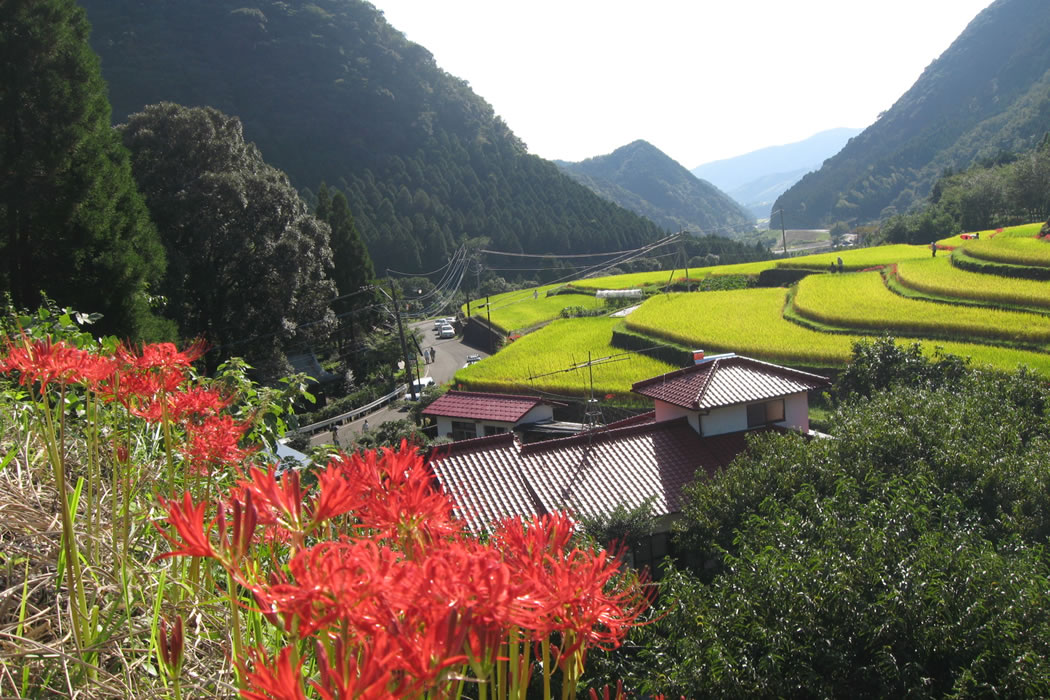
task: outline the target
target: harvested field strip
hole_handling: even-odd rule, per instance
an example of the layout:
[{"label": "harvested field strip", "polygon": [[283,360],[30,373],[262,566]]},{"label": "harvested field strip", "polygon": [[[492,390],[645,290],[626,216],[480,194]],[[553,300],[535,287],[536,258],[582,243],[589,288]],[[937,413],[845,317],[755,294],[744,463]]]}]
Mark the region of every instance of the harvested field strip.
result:
[{"label": "harvested field strip", "polygon": [[962,246],[965,253],[972,257],[984,260],[1021,265],[1041,267],[1050,267],[1050,242],[1035,238],[1003,238],[997,237],[990,240],[980,240],[968,241]]},{"label": "harvested field strip", "polygon": [[1050,285],[1046,282],[984,274],[963,270],[953,266],[948,257],[901,262],[897,267],[897,277],[900,283],[909,289],[937,296],[952,297],[986,303],[1033,307],[1050,310]]},{"label": "harvested field strip", "polygon": [[812,275],[800,281],[794,303],[795,311],[803,318],[843,328],[880,332],[959,339],[969,338],[1041,345],[1050,342],[1050,319],[1038,314],[953,305],[900,297],[886,288],[880,273],[867,272],[841,275]]},{"label": "harvested field strip", "polygon": [[[821,333],[785,320],[782,315],[786,295],[783,289],[751,289],[699,294],[681,294],[653,297],[625,320],[631,330],[657,338],[664,338],[683,345],[713,351],[731,351],[771,361],[810,366],[842,367],[849,361],[853,343],[864,340],[864,335]],[[1050,378],[1050,354],[970,343],[945,341],[921,341],[925,353],[932,354],[937,346],[950,353],[971,358],[974,363],[1009,370],[1024,365]]]},{"label": "harvested field strip", "polygon": [[[613,394],[616,398],[631,400],[630,388],[633,383],[677,369],[672,365],[638,354],[629,354],[611,345],[612,330],[622,320],[599,317],[559,320],[506,346],[495,355],[457,372],[454,381],[465,389],[513,393],[529,393],[535,391],[579,396],[588,394],[590,375],[587,369],[549,374],[588,361],[588,351],[592,359],[616,356],[616,360],[597,364],[592,368],[596,396]],[[530,381],[529,376],[548,375]]]},{"label": "harvested field strip", "polygon": [[844,269],[853,271],[895,263],[900,261],[927,258],[931,257],[929,246],[921,246],[898,244],[868,248],[852,249],[786,259],[776,260],[776,267],[825,271],[841,256]]}]

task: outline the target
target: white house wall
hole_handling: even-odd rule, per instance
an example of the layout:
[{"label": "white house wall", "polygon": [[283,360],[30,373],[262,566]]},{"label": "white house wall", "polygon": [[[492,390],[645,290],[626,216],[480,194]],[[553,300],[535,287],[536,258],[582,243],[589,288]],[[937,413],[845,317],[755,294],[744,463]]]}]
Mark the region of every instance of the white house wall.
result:
[{"label": "white house wall", "polygon": [[785,421],[780,424],[795,429],[805,431],[809,431],[808,406],[808,395],[805,391],[791,396],[785,397]]},{"label": "white house wall", "polygon": [[743,431],[748,429],[746,403],[731,406],[712,409],[708,415],[700,416],[703,436],[711,436],[726,433]]}]

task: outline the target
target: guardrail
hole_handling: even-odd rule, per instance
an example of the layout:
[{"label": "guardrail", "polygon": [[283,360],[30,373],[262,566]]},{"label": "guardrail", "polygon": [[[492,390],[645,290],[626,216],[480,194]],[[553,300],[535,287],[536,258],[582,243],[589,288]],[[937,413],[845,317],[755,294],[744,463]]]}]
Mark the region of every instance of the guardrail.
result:
[{"label": "guardrail", "polygon": [[405,394],[408,390],[408,384],[403,384],[390,393],[366,405],[334,417],[299,428],[298,432],[306,434],[313,434],[334,424],[350,421],[375,409],[391,402],[396,398]]}]

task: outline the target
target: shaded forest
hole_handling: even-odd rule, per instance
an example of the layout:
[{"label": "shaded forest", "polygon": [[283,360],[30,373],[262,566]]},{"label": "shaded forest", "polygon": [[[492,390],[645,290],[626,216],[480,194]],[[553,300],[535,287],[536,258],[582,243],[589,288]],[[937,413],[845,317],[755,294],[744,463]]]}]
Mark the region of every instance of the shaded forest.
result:
[{"label": "shaded forest", "polygon": [[426,270],[442,262],[467,238],[488,237],[493,248],[513,251],[573,253],[619,250],[651,241],[661,235],[657,225],[601,199],[560,173],[554,164],[534,156],[468,84],[440,69],[427,49],[406,40],[370,3],[354,0],[278,1],[185,0],[181,2],[140,2],[136,0],[82,0],[94,29],[91,43],[101,56],[103,75],[109,83],[115,121],[121,122],[150,103],[170,101],[190,106],[209,105],[242,120],[246,139],[257,144],[267,161],[286,172],[298,189],[316,191],[322,181],[343,191],[379,274],[385,269]]}]

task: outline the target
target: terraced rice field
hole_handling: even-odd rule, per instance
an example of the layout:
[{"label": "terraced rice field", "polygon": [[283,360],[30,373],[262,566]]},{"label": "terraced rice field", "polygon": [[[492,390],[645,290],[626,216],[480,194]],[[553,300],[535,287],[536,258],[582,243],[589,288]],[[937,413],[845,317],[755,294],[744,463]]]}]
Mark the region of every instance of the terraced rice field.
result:
[{"label": "terraced rice field", "polygon": [[471,313],[491,320],[492,324],[508,334],[517,331],[523,331],[552,320],[559,318],[562,310],[569,307],[582,307],[586,309],[603,309],[606,305],[606,301],[587,294],[560,294],[548,296],[542,291],[534,298],[531,290],[526,292],[517,292],[492,298],[490,309],[483,308],[484,300],[472,303]]},{"label": "terraced rice field", "polygon": [[844,270],[853,271],[887,265],[897,262],[931,257],[931,252],[928,246],[898,244],[870,248],[850,249],[775,261],[777,268],[803,269],[827,271],[832,263],[836,263],[838,258],[842,257]]},{"label": "terraced rice field", "polygon": [[987,240],[983,238],[979,240],[967,241],[963,246],[964,252],[975,258],[994,262],[1041,267],[1050,267],[1050,242],[1035,238],[1003,237],[998,237]]},{"label": "terraced rice field", "polygon": [[[598,317],[558,320],[506,346],[495,355],[458,371],[453,381],[465,389],[512,393],[519,393],[539,390],[551,393],[584,396],[589,392],[590,374],[587,369],[550,374],[588,361],[588,352],[591,359],[614,358],[596,364],[592,367],[595,394],[631,399],[630,388],[633,383],[677,369],[670,364],[611,346],[612,330],[621,320]],[[533,380],[528,379],[537,375],[547,375]]]},{"label": "terraced rice field", "polygon": [[948,256],[936,258],[902,262],[897,267],[897,279],[903,286],[916,291],[941,297],[964,299],[981,303],[1030,307],[1050,310],[1050,282],[1013,278],[971,272],[954,267]]},{"label": "terraced rice field", "polygon": [[[1032,223],[998,229],[991,229],[978,232],[980,240],[989,240],[995,238],[1001,239],[1008,238],[1032,238],[1037,236],[1043,224],[1039,223]],[[949,248],[953,248],[965,245],[975,239],[969,238],[969,233],[949,237],[938,240],[937,245]],[[966,234],[968,238],[962,238]]]},{"label": "terraced rice field", "polygon": [[[952,267],[946,253],[931,259],[928,246],[894,245],[868,249],[853,249],[783,260],[689,270],[692,279],[721,274],[755,274],[774,266],[824,271],[841,255],[846,269],[855,270],[895,264],[898,284],[936,298],[965,301],[972,305],[952,304],[903,297],[887,289],[879,272],[810,275],[799,283],[792,313],[825,328],[827,332],[806,327],[783,318],[786,289],[755,289],[652,296],[624,321],[629,329],[657,339],[713,352],[732,351],[776,362],[814,367],[842,366],[850,359],[853,343],[866,337],[885,334],[922,338],[924,351],[931,353],[936,346],[979,363],[1011,370],[1022,363],[1050,377],[1050,315],[975,306],[1011,306],[1050,311],[1050,283],[966,271]],[[506,347],[494,357],[459,372],[456,380],[472,388],[514,392],[532,388],[555,393],[582,395],[587,378],[576,372],[528,378],[585,361],[588,349],[595,358],[622,354],[611,346],[612,329],[620,319],[586,318],[556,321]],[[588,294],[545,296],[550,284],[537,290],[523,290],[492,297],[492,321],[507,331],[529,328],[557,317],[562,308],[577,305],[596,309],[600,303]],[[981,233],[981,240],[943,239],[987,259],[1031,265],[1042,259],[1050,267],[1050,244],[1034,238],[1042,224],[1034,224]],[[633,382],[671,370],[669,365],[636,355],[623,355],[633,359],[595,367],[596,392],[625,396]],[[585,280],[573,283],[584,290],[629,288],[665,284],[671,274],[668,270]],[[475,301],[472,313],[485,314]],[[1008,348],[1003,344],[1033,348],[1028,350]]]},{"label": "terraced rice field", "polygon": [[[679,269],[675,271],[666,270],[591,278],[573,282],[571,286],[575,288],[595,290],[604,289],[625,289],[642,287],[648,285],[662,285],[671,280],[682,279],[685,275],[685,270]],[[688,270],[690,279],[697,280],[712,275],[755,275],[774,266],[776,261],[763,261],[759,262],[743,263],[710,267],[692,268]]]},{"label": "terraced rice field", "polygon": [[804,318],[842,328],[920,336],[947,337],[955,339],[974,338],[1042,345],[1050,342],[1050,318],[1031,313],[945,304],[901,297],[888,290],[879,271],[837,275],[812,275],[800,281],[794,303],[795,311]]},{"label": "terraced rice field", "polygon": [[[822,367],[844,366],[850,358],[853,343],[869,337],[861,334],[834,334],[808,329],[784,319],[782,313],[787,293],[782,289],[749,289],[699,294],[672,294],[651,298],[625,320],[632,330],[690,347],[714,351],[731,351],[783,364]],[[1050,354],[964,342],[926,340],[920,341],[925,353],[932,355],[938,347],[946,352],[970,358],[974,364],[1010,370],[1022,364],[1050,377]]]}]

